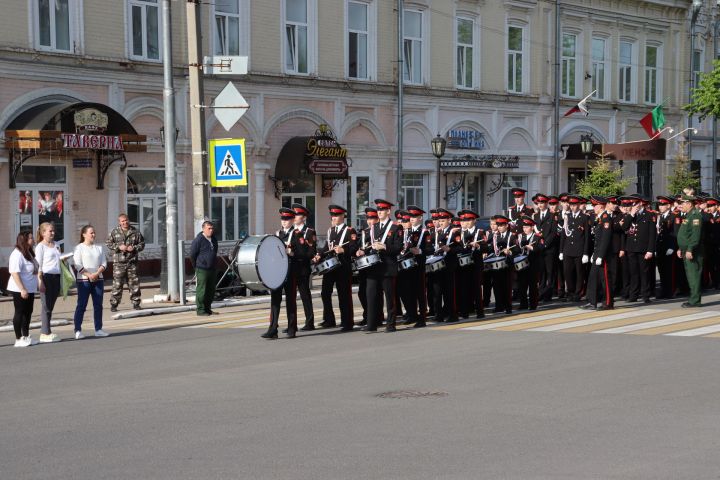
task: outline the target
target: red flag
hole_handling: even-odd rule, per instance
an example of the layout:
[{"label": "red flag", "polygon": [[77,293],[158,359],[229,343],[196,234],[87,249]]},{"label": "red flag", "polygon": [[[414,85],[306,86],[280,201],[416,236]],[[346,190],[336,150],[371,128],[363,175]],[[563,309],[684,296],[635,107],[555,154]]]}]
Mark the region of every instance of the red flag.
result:
[{"label": "red flag", "polygon": [[595,92],[594,90],[593,92],[584,98],[564,114],[564,118],[565,117],[569,116],[577,112],[582,112],[585,116],[589,116],[589,111],[586,103]]}]

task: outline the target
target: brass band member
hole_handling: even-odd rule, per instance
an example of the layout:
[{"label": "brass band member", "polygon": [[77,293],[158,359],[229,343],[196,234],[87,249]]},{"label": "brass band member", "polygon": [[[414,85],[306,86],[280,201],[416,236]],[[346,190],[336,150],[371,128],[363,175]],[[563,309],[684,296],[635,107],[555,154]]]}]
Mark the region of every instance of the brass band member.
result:
[{"label": "brass band member", "polygon": [[575,195],[569,195],[568,200],[570,211],[565,217],[562,227],[559,258],[563,263],[564,274],[566,285],[568,300],[572,302],[579,302],[585,278],[583,265],[589,262],[589,236],[587,231],[588,217],[580,209],[584,199]]},{"label": "brass band member", "polygon": [[[356,255],[361,256],[361,251],[364,255],[364,251],[371,249],[371,230],[378,221],[378,214],[377,209],[370,207],[365,207],[365,212],[367,227],[361,231],[360,236],[359,248]],[[361,327],[367,325],[367,296],[366,292],[367,286],[367,273],[366,269],[360,269],[358,272],[358,282],[359,280],[358,296],[362,306],[363,312],[362,320],[360,323]],[[382,323],[380,318],[377,323]]]},{"label": "brass band member", "polygon": [[536,225],[536,230],[541,233],[544,241],[544,247],[541,257],[540,255],[541,263],[539,270],[539,298],[545,301],[550,301],[552,297],[556,274],[556,270],[559,242],[556,218],[549,209],[549,205],[550,197],[541,193],[537,193],[532,199],[537,206],[538,211],[533,214],[532,218]]},{"label": "brass band member", "polygon": [[482,294],[482,285],[483,261],[482,254],[486,252],[485,232],[475,225],[479,215],[472,210],[461,210],[457,213],[461,221],[462,235],[461,240],[463,248],[460,255],[469,255],[472,260],[471,265],[460,266],[457,271],[457,284],[459,300],[459,316],[466,319],[474,311],[478,319],[484,317],[484,310]]},{"label": "brass band member", "polygon": [[424,212],[419,206],[411,205],[406,209],[409,222],[408,226],[404,231],[404,256],[414,258],[417,266],[409,269],[400,271],[398,275],[398,288],[409,318],[405,323],[409,325],[414,323],[414,328],[421,328],[426,326],[427,312],[426,281],[425,265],[426,256],[433,254],[433,248],[430,233],[423,223],[423,216]]},{"label": "brass band member", "polygon": [[518,238],[518,245],[521,254],[527,255],[529,266],[526,268],[517,272],[519,308],[523,309],[536,310],[538,305],[539,295],[539,282],[542,270],[544,269],[544,258],[545,240],[541,231],[536,231],[536,221],[529,217],[524,216],[520,218],[518,223],[522,226],[522,233]]},{"label": "brass band member", "polygon": [[675,283],[675,254],[677,250],[677,240],[674,229],[676,216],[672,213],[671,208],[675,200],[666,196],[657,196],[659,214],[657,217],[656,227],[657,231],[656,246],[656,264],[659,272],[660,280],[660,291],[657,298],[668,299],[674,297]]},{"label": "brass band member", "polygon": [[315,329],[314,322],[314,311],[310,289],[310,278],[311,274],[310,261],[316,254],[317,248],[317,239],[315,230],[307,225],[306,222],[310,212],[303,204],[295,203],[290,206],[295,211],[294,228],[297,230],[302,242],[306,244],[309,256],[301,258],[296,255],[292,257],[293,266],[297,271],[298,290],[302,301],[305,317],[305,323],[301,330],[306,331],[310,331]]},{"label": "brass band member", "polygon": [[493,292],[495,299],[495,305],[494,312],[499,313],[499,312],[512,313],[512,255],[518,252],[517,241],[517,237],[509,231],[509,227],[510,219],[502,215],[497,215],[492,217],[497,226],[497,230],[493,236],[489,246],[491,251],[490,253],[496,257],[503,257],[506,264],[506,268],[493,271],[492,275],[493,279]]},{"label": "brass band member", "polygon": [[[592,225],[592,234],[594,238],[593,251],[590,259],[591,267],[587,285],[587,303],[579,308],[588,309],[612,309],[614,304],[613,286],[608,267],[608,261],[612,255],[613,219],[611,214],[606,211],[607,198],[600,196],[590,196],[595,215]],[[601,306],[596,305],[601,302]]]}]

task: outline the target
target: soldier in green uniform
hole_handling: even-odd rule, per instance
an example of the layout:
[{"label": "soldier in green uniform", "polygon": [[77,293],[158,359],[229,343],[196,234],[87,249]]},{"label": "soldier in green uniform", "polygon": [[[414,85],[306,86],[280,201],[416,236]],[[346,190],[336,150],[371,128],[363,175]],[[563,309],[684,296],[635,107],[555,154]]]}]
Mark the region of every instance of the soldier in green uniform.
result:
[{"label": "soldier in green uniform", "polygon": [[683,220],[677,235],[678,251],[677,253],[679,258],[683,259],[685,271],[690,290],[690,296],[687,302],[682,304],[683,308],[701,307],[701,278],[703,262],[703,253],[702,232],[703,224],[701,212],[694,207],[695,197],[688,195],[682,195],[681,200],[681,209],[686,214]]},{"label": "soldier in green uniform", "polygon": [[119,225],[111,231],[106,240],[106,245],[113,257],[113,285],[110,303],[112,312],[116,312],[121,300],[123,285],[127,283],[134,309],[140,310],[141,295],[137,273],[138,253],[145,248],[145,241],[140,231],[130,225],[128,214],[122,213],[118,218]]}]

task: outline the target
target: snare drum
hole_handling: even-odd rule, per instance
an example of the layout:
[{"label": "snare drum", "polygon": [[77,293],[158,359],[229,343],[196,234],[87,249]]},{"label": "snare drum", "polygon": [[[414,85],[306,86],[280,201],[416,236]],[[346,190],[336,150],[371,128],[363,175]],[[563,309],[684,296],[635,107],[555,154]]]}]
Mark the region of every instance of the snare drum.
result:
[{"label": "snare drum", "polygon": [[505,256],[495,256],[484,259],[484,264],[485,270],[502,270],[507,267],[506,258]]},{"label": "snare drum", "polygon": [[472,257],[472,253],[467,253],[463,254],[459,254],[457,257],[459,266],[461,267],[465,267],[473,264],[474,262]]},{"label": "snare drum", "polygon": [[418,265],[416,260],[414,256],[410,256],[399,260],[399,270],[401,271],[405,271],[414,268]]},{"label": "snare drum", "polygon": [[261,236],[248,236],[236,246],[236,264],[237,272],[241,282],[248,288],[254,291],[274,290],[280,288],[284,283],[288,273],[288,259],[285,243],[274,235],[265,235]]},{"label": "snare drum", "polygon": [[513,258],[514,267],[516,271],[521,271],[529,267],[530,262],[529,261],[529,257],[526,255],[519,255]]},{"label": "snare drum", "polygon": [[319,262],[311,267],[311,274],[316,275],[323,275],[336,269],[340,267],[341,263],[339,259],[335,256],[331,256]]},{"label": "snare drum", "polygon": [[379,254],[370,254],[355,258],[355,263],[358,270],[362,270],[382,263],[382,260]]},{"label": "snare drum", "polygon": [[427,258],[426,263],[426,273],[435,273],[440,271],[444,269],[446,265],[445,261],[443,256],[435,255],[436,256],[431,256]]}]

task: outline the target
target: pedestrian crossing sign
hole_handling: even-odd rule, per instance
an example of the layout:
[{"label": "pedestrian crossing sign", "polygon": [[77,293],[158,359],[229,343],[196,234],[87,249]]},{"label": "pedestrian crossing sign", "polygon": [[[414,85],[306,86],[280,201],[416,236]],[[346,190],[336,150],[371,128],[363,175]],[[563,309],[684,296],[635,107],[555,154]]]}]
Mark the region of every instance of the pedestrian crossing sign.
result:
[{"label": "pedestrian crossing sign", "polygon": [[245,152],[245,139],[214,139],[209,141],[209,156],[210,186],[215,187],[247,186],[247,176]]}]

